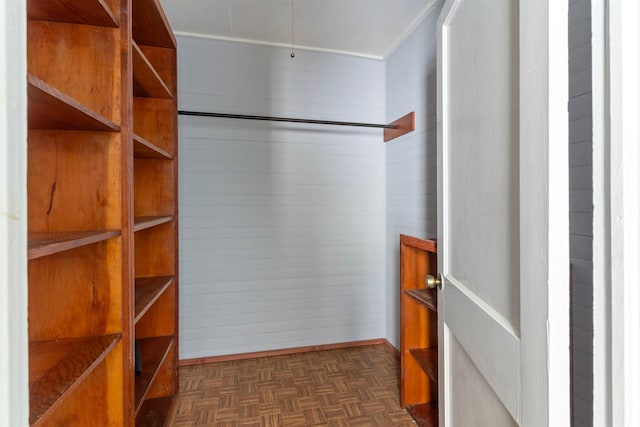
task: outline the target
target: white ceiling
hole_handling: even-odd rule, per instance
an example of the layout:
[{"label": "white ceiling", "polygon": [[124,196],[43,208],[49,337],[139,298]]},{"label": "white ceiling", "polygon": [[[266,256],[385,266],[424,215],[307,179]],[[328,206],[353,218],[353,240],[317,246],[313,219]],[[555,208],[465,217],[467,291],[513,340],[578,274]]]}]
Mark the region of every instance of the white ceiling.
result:
[{"label": "white ceiling", "polygon": [[[299,48],[333,51],[378,58],[383,58],[415,28],[436,0],[294,0],[294,44]],[[291,42],[291,0],[160,0],[174,31],[178,34],[202,35],[217,38],[290,46]]]}]

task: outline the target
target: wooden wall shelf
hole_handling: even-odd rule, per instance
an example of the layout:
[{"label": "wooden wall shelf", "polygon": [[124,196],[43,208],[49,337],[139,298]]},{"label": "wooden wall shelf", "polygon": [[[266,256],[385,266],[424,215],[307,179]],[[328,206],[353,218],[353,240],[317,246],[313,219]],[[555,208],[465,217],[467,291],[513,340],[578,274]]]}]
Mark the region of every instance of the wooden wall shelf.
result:
[{"label": "wooden wall shelf", "polygon": [[[134,426],[138,415],[147,421],[156,416],[155,425],[165,425],[178,389],[178,334],[177,97],[177,56],[175,39],[158,0],[27,0],[27,44],[28,148],[27,158],[29,345],[30,421],[32,425],[97,426]],[[145,375],[135,378],[133,359],[135,338],[142,338]]]},{"label": "wooden wall shelf", "polygon": [[121,338],[120,334],[104,336],[35,342],[30,343],[30,376],[29,380],[30,396],[30,423],[35,424],[84,378],[89,375],[96,366],[103,361],[106,356],[115,346]]},{"label": "wooden wall shelf", "polygon": [[173,156],[166,151],[161,149],[150,142],[134,133],[133,137],[134,143],[134,157],[140,159],[173,160]]},{"label": "wooden wall shelf", "polygon": [[158,0],[133,0],[133,38],[138,44],[143,45],[171,48],[176,48],[176,41],[167,19]]},{"label": "wooden wall shelf", "polygon": [[438,367],[438,352],[437,348],[433,349],[433,348],[424,349],[409,349],[410,353],[429,377],[432,381],[437,383]]},{"label": "wooden wall shelf", "polygon": [[173,336],[162,336],[158,337],[140,339],[139,342],[142,364],[142,375],[136,377],[135,384],[135,399],[136,415],[140,412],[145,397],[162,364],[167,356],[173,343]]},{"label": "wooden wall shelf", "polygon": [[158,277],[143,277],[135,279],[135,323],[137,323],[140,319],[160,296],[171,284],[174,280],[174,276],[162,276]]},{"label": "wooden wall shelf", "polygon": [[172,95],[171,91],[142,51],[134,41],[132,40],[133,55],[134,96],[171,99]]},{"label": "wooden wall shelf", "polygon": [[436,241],[420,239],[410,236],[400,235],[400,253],[401,273],[400,282],[401,328],[400,354],[401,360],[401,378],[400,385],[401,405],[412,415],[418,426],[425,427],[437,427],[438,423],[437,385],[438,373],[437,322],[437,291],[425,288],[424,279],[427,274],[437,275]]},{"label": "wooden wall shelf", "polygon": [[29,19],[34,20],[53,21],[111,27],[119,27],[119,23],[111,9],[103,0],[59,0],[46,2],[39,0],[28,0],[27,15]]},{"label": "wooden wall shelf", "polygon": [[434,289],[428,289],[414,289],[406,290],[405,294],[409,296],[418,302],[426,306],[433,311],[437,311],[437,291]]},{"label": "wooden wall shelf", "polygon": [[165,398],[159,398],[146,400],[136,419],[136,427],[161,427],[165,425],[162,421],[170,419],[171,405],[171,398]]},{"label": "wooden wall shelf", "polygon": [[28,259],[30,260],[54,254],[60,252],[73,249],[107,240],[120,235],[120,230],[106,230],[104,231],[63,232],[39,233],[29,233],[28,244]]},{"label": "wooden wall shelf", "polygon": [[134,231],[136,232],[140,231],[163,224],[167,223],[173,220],[173,216],[146,216],[142,217],[135,217],[134,222]]},{"label": "wooden wall shelf", "polygon": [[48,130],[78,130],[118,132],[121,128],[116,124],[60,91],[54,88],[39,78],[29,74],[27,78],[28,86],[28,119],[29,129]]}]

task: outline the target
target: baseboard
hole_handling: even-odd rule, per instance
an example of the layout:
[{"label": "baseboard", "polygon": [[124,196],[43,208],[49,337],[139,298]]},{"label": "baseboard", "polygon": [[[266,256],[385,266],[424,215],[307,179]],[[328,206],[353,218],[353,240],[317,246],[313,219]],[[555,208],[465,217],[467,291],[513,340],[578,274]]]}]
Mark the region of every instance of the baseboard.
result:
[{"label": "baseboard", "polygon": [[400,357],[400,353],[399,349],[398,349],[390,343],[387,339],[383,339],[382,345],[383,344],[399,361]]},{"label": "baseboard", "polygon": [[373,345],[382,345],[399,358],[400,353],[387,339],[381,338],[370,340],[356,341],[340,343],[301,347],[264,351],[226,355],[179,360],[179,366],[187,366],[200,364],[221,362],[275,356],[317,351],[341,349],[346,348]]}]

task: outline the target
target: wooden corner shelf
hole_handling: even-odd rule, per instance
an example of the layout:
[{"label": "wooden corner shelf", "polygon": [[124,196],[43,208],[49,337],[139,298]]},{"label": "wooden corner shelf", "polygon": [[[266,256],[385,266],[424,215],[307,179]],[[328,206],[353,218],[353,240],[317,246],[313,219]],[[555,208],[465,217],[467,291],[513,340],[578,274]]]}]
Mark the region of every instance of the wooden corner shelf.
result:
[{"label": "wooden corner shelf", "polygon": [[110,8],[103,0],[60,0],[48,2],[40,0],[28,0],[27,15],[29,19],[34,20],[61,22],[110,27],[119,28],[119,22]]},{"label": "wooden corner shelf", "polygon": [[136,427],[161,427],[166,426],[171,417],[171,413],[173,408],[174,400],[173,396],[159,398],[146,400],[143,405],[136,419],[135,423]]},{"label": "wooden corner shelf", "polygon": [[142,365],[142,375],[135,378],[135,399],[136,417],[141,411],[143,401],[160,367],[164,361],[171,348],[174,339],[173,335],[140,339],[139,343]]},{"label": "wooden corner shelf", "polygon": [[164,150],[158,147],[145,139],[134,133],[133,135],[134,147],[134,157],[140,159],[148,159],[169,160],[173,160],[174,158],[171,154]]},{"label": "wooden corner shelf", "polygon": [[121,128],[112,121],[90,109],[62,92],[52,87],[34,75],[29,74],[27,78],[28,86],[28,128],[36,130],[78,130],[118,132]]},{"label": "wooden corner shelf", "polygon": [[28,260],[34,259],[64,251],[74,249],[79,247],[96,243],[121,235],[120,230],[105,230],[103,231],[87,231],[69,232],[29,233],[28,244]]},{"label": "wooden corner shelf", "polygon": [[154,67],[136,43],[135,41],[132,41],[133,63],[133,72],[134,88],[133,92],[134,96],[145,97],[171,99],[173,97],[171,91],[157,72]]},{"label": "wooden corner shelf", "polygon": [[142,216],[134,218],[134,232],[137,232],[169,222],[173,220],[173,216]]},{"label": "wooden corner shelf", "polygon": [[29,343],[29,362],[30,372],[29,379],[30,401],[30,424],[34,424],[59,402],[85,378],[99,365],[122,338],[120,334],[102,336],[33,342]]},{"label": "wooden corner shelf", "polygon": [[438,374],[438,352],[437,348],[421,348],[417,349],[409,349],[410,353],[433,382],[437,382]]},{"label": "wooden corner shelf", "polygon": [[162,294],[174,281],[174,276],[161,276],[159,277],[143,277],[135,279],[135,324],[139,321],[146,312]]},{"label": "wooden corner shelf", "polygon": [[418,302],[424,305],[434,312],[437,311],[437,291],[434,289],[411,289],[405,291],[405,294],[409,296]]},{"label": "wooden corner shelf", "polygon": [[406,409],[414,419],[417,425],[423,427],[438,427],[438,407],[437,403],[430,402],[432,403],[425,403],[407,406]]},{"label": "wooden corner shelf", "polygon": [[161,7],[159,0],[132,0],[133,11],[132,14],[132,26],[133,38],[138,44],[159,47],[176,48],[176,40],[170,27],[168,20]]},{"label": "wooden corner shelf", "polygon": [[413,417],[417,425],[423,427],[437,427],[438,423],[438,384],[437,290],[425,288],[424,279],[427,274],[437,275],[437,247],[435,241],[416,238],[411,236],[400,235],[400,309],[401,313],[400,344],[401,371],[400,384],[400,403]]}]

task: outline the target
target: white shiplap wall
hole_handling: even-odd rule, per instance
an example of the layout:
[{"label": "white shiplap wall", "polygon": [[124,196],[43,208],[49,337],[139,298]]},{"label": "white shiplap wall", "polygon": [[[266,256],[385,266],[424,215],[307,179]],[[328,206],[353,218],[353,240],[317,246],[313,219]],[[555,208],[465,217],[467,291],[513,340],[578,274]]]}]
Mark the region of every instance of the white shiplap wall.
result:
[{"label": "white shiplap wall", "polygon": [[[385,335],[383,293],[385,234],[385,164],[381,130],[329,127],[220,119],[181,117],[179,121],[180,213],[180,355],[182,359],[381,338]],[[335,54],[299,51],[292,61],[288,49],[198,38],[178,37],[179,108],[189,110],[373,122],[384,122],[384,62]]]},{"label": "white shiplap wall", "polygon": [[570,203],[570,252],[573,276],[572,287],[572,320],[573,406],[574,410],[573,423],[575,427],[593,427],[593,286],[592,239],[593,235],[592,158],[591,33],[591,0],[571,0],[569,6],[569,119]]},{"label": "white shiplap wall", "polygon": [[439,10],[439,6],[430,13],[416,30],[386,61],[387,120],[392,121],[411,111],[415,111],[416,131],[386,143],[387,219],[387,266],[385,295],[387,316],[386,337],[394,346],[399,347],[399,234],[407,234],[423,238],[435,237],[437,233],[436,159],[436,30]]}]

